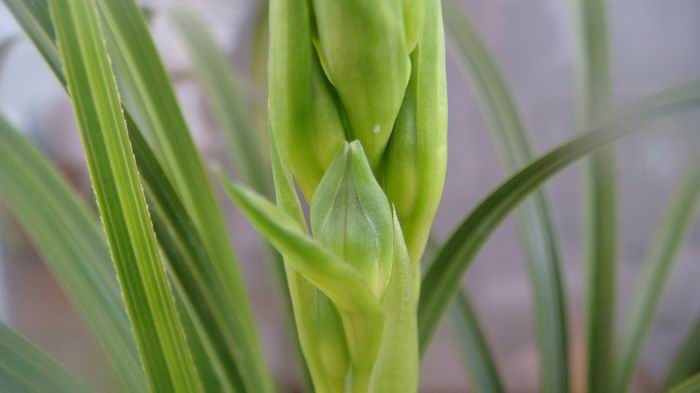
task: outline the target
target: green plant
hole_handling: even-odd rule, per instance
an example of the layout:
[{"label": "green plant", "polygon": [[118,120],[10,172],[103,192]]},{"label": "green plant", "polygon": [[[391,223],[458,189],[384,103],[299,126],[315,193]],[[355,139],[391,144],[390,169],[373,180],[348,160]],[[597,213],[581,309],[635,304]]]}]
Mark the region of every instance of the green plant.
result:
[{"label": "green plant", "polygon": [[[589,392],[625,392],[675,255],[691,222],[700,193],[700,161],[691,165],[654,240],[624,332],[619,359],[613,352],[615,213],[610,142],[641,129],[644,123],[700,106],[700,83],[692,82],[615,109],[611,106],[603,0],[581,4],[581,135],[536,158],[528,142],[528,132],[504,81],[476,30],[455,3],[435,0],[347,1],[271,0],[269,7],[269,134],[260,139],[240,84],[201,22],[184,11],[172,15],[187,44],[219,124],[227,137],[235,170],[247,186],[218,175],[224,190],[269,243],[268,254],[289,309],[290,329],[297,338],[308,389],[323,392],[416,392],[419,362],[443,316],[448,310],[475,391],[498,392],[504,389],[466,292],[459,292],[460,280],[482,246],[507,215],[516,210],[530,267],[542,371],[541,391],[569,392],[567,321],[559,248],[546,197],[538,189],[546,180],[578,159],[597,151],[591,162],[591,243],[589,299]],[[276,390],[263,360],[246,291],[210,177],[190,135],[140,9],[134,0],[3,0],[71,96],[103,227],[42,153],[0,118],[0,193],[97,336],[126,392],[271,392]],[[480,108],[491,129],[503,166],[513,174],[478,204],[443,244],[430,244],[430,229],[444,183],[447,148],[445,61],[441,5],[446,7],[445,24],[455,57],[472,78]],[[0,387],[3,391],[58,392],[92,391],[51,358],[4,325],[0,327]],[[669,389],[698,371],[697,328],[666,380]],[[697,376],[672,391],[698,391]],[[295,185],[311,209],[308,224]],[[422,258],[429,260],[422,278],[419,263]],[[269,158],[259,144],[269,139]]]}]

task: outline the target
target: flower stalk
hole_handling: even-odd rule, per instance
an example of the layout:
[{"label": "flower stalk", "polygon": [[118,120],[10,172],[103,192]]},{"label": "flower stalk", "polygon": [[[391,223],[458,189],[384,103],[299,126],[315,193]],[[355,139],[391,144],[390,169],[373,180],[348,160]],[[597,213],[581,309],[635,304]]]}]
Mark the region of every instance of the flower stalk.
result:
[{"label": "flower stalk", "polygon": [[[416,392],[418,377],[417,299],[420,292],[419,263],[443,189],[447,155],[446,139],[447,121],[444,45],[440,4],[439,0],[391,0],[380,2],[368,0],[272,0],[270,4],[270,30],[269,103],[271,153],[277,201],[276,206],[238,185],[226,183],[228,193],[253,225],[284,257],[300,341],[317,392]],[[310,224],[306,221],[295,190],[296,183],[310,208]]]}]

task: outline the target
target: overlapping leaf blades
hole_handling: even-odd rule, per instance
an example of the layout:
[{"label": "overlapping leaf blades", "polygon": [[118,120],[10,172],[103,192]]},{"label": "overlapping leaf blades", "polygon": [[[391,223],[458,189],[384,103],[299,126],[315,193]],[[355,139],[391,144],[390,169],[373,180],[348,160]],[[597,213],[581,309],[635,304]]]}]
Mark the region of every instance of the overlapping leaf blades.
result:
[{"label": "overlapping leaf blades", "polygon": [[[545,195],[542,191],[536,191],[531,198],[523,202],[517,213],[520,236],[528,258],[529,269],[534,294],[535,317],[540,355],[541,392],[563,392],[568,390],[569,383],[568,340],[565,291],[562,284],[560,253],[554,225]],[[507,171],[513,172],[525,165],[534,157],[530,144],[528,132],[516,108],[515,103],[495,62],[470,21],[453,1],[446,1],[444,5],[448,40],[452,43],[452,52],[469,74],[480,110],[488,125],[501,162]],[[464,315],[463,322],[472,320],[469,315]],[[455,310],[466,310],[464,306]]]},{"label": "overlapping leaf blades", "polygon": [[123,116],[119,96],[108,58],[94,0],[78,0],[65,3],[52,1],[50,8],[75,114],[79,125],[94,188],[117,273],[146,373],[153,391],[194,392],[200,391],[201,387],[176,310],[173,296],[168,283],[152,227]]},{"label": "overlapping leaf blades", "polygon": [[125,386],[135,392],[143,388],[145,381],[122,299],[116,281],[107,245],[95,221],[89,214],[87,209],[75,196],[46,158],[0,116],[0,197],[8,204],[24,227],[46,262],[83,314],[102,345]]},{"label": "overlapping leaf blades", "polygon": [[460,225],[438,252],[424,275],[419,310],[419,334],[421,351],[425,352],[427,345],[452,298],[457,292],[462,275],[488,237],[503,219],[527,196],[547,179],[572,162],[622,136],[639,130],[640,123],[698,107],[700,103],[700,82],[695,82],[659,93],[620,110],[595,127],[595,131],[579,137],[552,150],[519,171],[503,183],[478,204]]}]

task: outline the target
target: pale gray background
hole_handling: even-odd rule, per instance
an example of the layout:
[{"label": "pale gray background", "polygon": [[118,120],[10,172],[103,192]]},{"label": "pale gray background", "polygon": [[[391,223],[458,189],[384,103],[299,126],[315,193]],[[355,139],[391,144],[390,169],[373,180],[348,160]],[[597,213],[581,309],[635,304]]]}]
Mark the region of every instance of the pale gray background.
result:
[{"label": "pale gray background", "polygon": [[[477,24],[515,94],[519,108],[532,133],[538,154],[573,136],[573,44],[571,11],[567,0],[469,0],[462,3]],[[610,16],[615,103],[620,104],[649,93],[700,77],[700,3],[696,0],[610,0]],[[651,124],[650,132],[624,140],[619,150],[622,259],[619,277],[620,311],[622,315],[649,240],[682,170],[700,148],[699,112]],[[26,239],[10,220],[1,236],[5,251],[0,270],[0,316],[78,373],[109,392],[105,361],[85,327],[37,256],[28,248]],[[483,249],[464,281],[476,304],[509,392],[537,392],[537,356],[531,320],[529,281],[513,220],[508,220]],[[15,47],[0,74],[0,110],[60,163],[62,169],[89,195],[82,154],[69,105],[64,94],[30,44],[25,39]],[[435,232],[444,239],[475,203],[504,178],[469,88],[453,60],[448,61],[450,112],[449,170],[444,199],[436,220]],[[700,311],[700,231],[695,227],[681,252],[653,331],[645,349],[634,391],[653,391],[653,383],[665,370],[674,350]],[[157,10],[152,29],[169,70],[188,71],[188,57],[163,11],[176,5],[191,7],[201,14],[240,70],[247,69],[247,44],[254,2],[241,0],[160,1],[146,1]],[[230,205],[231,229],[255,307],[267,358],[281,384],[295,386],[292,350],[287,343],[274,288],[267,271],[254,234]],[[580,167],[566,170],[547,185],[562,241],[571,320],[574,373],[580,387],[583,353],[583,321],[581,244],[580,240],[581,188]],[[467,382],[459,356],[445,331],[438,338],[423,367],[422,390],[433,392],[466,392]],[[225,155],[196,81],[179,82],[177,91],[193,132],[209,160],[222,160]],[[0,4],[0,39],[18,31],[7,10]]]}]

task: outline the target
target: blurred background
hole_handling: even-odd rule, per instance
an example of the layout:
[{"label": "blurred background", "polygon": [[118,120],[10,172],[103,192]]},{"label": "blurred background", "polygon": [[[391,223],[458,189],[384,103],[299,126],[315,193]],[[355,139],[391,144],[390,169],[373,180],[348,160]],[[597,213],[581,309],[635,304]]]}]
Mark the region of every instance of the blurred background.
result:
[{"label": "blurred background", "polygon": [[[503,72],[532,135],[535,151],[539,154],[574,136],[574,42],[571,3],[563,0],[461,0],[462,5],[475,22]],[[15,221],[0,203],[0,316],[82,377],[109,392],[111,382],[106,361],[96,342]],[[609,0],[609,15],[614,101],[616,105],[700,77],[700,2],[693,0]],[[700,113],[694,112],[650,124],[648,132],[630,137],[618,144],[621,257],[618,290],[618,321],[623,315],[647,245],[684,167],[700,152]],[[488,242],[462,282],[472,297],[509,392],[537,392],[538,365],[531,313],[531,294],[526,264],[513,219],[509,219]],[[0,42],[9,37],[18,37],[0,66],[0,111],[47,153],[88,200],[93,200],[81,148],[68,99],[32,45],[23,35],[7,10],[0,4]],[[200,14],[243,77],[261,73],[252,66],[249,43],[261,5],[252,0],[151,0],[142,2],[152,10],[151,27],[162,57],[174,78],[182,107],[197,141],[210,164],[225,162],[226,153],[198,81],[194,77],[186,50],[167,13],[172,7],[187,7]],[[470,84],[448,53],[448,82],[450,115],[448,176],[443,200],[433,228],[438,238],[446,238],[469,210],[505,178],[470,90]],[[652,391],[700,309],[700,230],[696,224],[680,253],[652,332],[645,347],[635,379],[634,392]],[[292,392],[299,385],[293,349],[289,343],[275,287],[256,236],[233,208],[226,203],[230,227],[253,303],[267,359],[279,384]],[[583,382],[584,343],[582,290],[584,279],[581,251],[581,167],[567,169],[547,184],[561,241],[569,307],[573,373],[576,387]],[[460,355],[454,348],[448,328],[442,328],[423,366],[421,392],[464,392],[469,390]],[[252,106],[265,101],[265,91],[251,82],[248,96]]]}]

